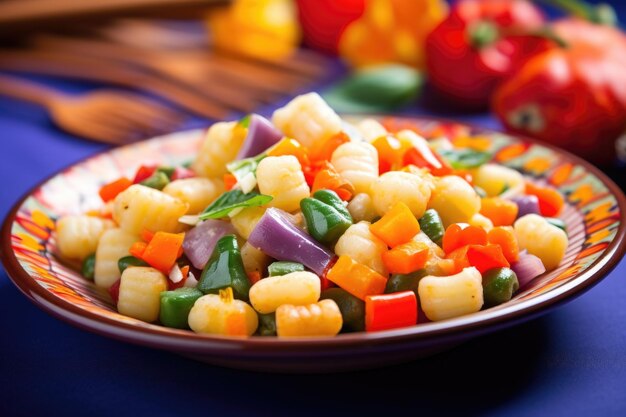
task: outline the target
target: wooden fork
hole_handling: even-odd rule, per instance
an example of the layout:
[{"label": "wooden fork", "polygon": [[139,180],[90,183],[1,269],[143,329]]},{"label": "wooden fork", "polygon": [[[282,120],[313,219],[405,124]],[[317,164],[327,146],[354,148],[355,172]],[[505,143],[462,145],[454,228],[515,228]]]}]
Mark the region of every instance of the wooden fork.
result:
[{"label": "wooden fork", "polygon": [[0,75],[0,94],[37,104],[47,109],[52,120],[57,126],[73,134],[96,141],[117,145],[169,132],[181,124],[184,119],[183,115],[169,108],[135,94],[116,90],[100,90],[80,95],[67,95],[43,85],[12,76]]}]

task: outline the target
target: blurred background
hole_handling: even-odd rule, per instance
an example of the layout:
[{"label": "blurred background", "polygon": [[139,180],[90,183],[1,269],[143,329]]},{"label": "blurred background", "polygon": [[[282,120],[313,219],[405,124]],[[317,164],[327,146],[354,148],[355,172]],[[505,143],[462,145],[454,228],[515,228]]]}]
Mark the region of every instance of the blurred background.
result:
[{"label": "blurred background", "polygon": [[0,2],[0,95],[31,103],[34,114],[46,114],[40,119],[75,137],[117,145],[171,131],[208,125],[218,119],[234,119],[252,111],[266,114],[299,93],[316,89],[339,112],[391,112],[410,115],[432,115],[473,122],[538,138],[574,152],[595,163],[619,180],[626,156],[626,70],[626,38],[619,25],[620,2],[609,5],[587,0],[465,0],[449,3],[444,0],[7,0]]}]

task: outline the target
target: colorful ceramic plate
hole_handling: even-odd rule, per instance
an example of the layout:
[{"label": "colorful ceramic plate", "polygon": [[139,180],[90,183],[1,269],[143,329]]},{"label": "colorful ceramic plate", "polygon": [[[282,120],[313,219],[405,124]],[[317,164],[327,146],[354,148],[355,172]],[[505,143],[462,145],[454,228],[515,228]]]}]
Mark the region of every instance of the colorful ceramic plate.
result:
[{"label": "colorful ceramic plate", "polygon": [[520,170],[537,183],[548,183],[557,188],[566,196],[567,204],[562,216],[569,232],[570,244],[560,268],[537,278],[506,304],[467,316],[390,331],[347,334],[332,338],[314,338],[287,340],[272,338],[229,338],[201,335],[145,323],[116,313],[109,296],[55,257],[54,219],[64,214],[85,212],[101,205],[97,193],[100,185],[124,175],[130,176],[140,163],[149,161],[167,164],[179,164],[192,159],[203,133],[196,131],[174,134],[119,148],[94,156],[66,169],[41,183],[17,203],[5,221],[2,231],[2,261],[9,275],[20,290],[36,304],[53,315],[84,329],[121,340],[180,353],[214,364],[251,369],[285,371],[322,371],[373,367],[420,357],[459,343],[471,337],[533,318],[564,302],[571,300],[601,280],[617,263],[624,253],[626,228],[621,219],[626,209],[626,201],[619,188],[597,169],[578,158],[555,148],[503,134],[432,119],[415,119],[387,118],[385,123],[399,127],[412,127],[428,133],[451,132],[467,146],[489,149],[497,162]]}]

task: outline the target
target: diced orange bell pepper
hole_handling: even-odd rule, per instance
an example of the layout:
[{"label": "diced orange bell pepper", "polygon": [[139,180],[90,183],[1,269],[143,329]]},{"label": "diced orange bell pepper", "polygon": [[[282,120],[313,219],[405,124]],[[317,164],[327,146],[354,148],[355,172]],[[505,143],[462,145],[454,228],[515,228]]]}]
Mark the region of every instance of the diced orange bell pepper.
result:
[{"label": "diced orange bell pepper", "polygon": [[551,217],[558,216],[564,204],[564,198],[559,192],[552,188],[537,186],[530,182],[526,182],[525,190],[526,194],[535,195],[538,199],[540,212],[542,216]]},{"label": "diced orange bell pepper", "polygon": [[430,249],[425,243],[421,242],[409,241],[409,242],[399,245],[392,249],[383,253],[382,255],[382,259],[385,266],[390,273],[407,274],[418,270],[424,267],[429,257]]},{"label": "diced orange bell pepper", "polygon": [[309,158],[312,163],[317,162],[326,161],[330,161],[333,153],[341,144],[345,143],[350,142],[350,139],[345,132],[340,132],[324,140],[315,142],[309,151]]},{"label": "diced orange bell pepper", "polygon": [[107,184],[100,188],[99,193],[100,196],[103,201],[106,202],[113,200],[118,194],[125,190],[133,184],[133,182],[127,178],[123,177],[117,180]]},{"label": "diced orange bell pepper", "polygon": [[354,192],[354,187],[351,182],[345,179],[339,174],[336,171],[330,163],[325,162],[322,169],[317,173],[313,182],[311,193],[315,192],[322,189],[327,189],[336,192],[342,200],[347,201],[351,198]]},{"label": "diced orange bell pepper", "polygon": [[147,242],[139,241],[132,244],[129,250],[129,253],[133,256],[137,258],[142,259],[143,253],[144,253],[147,246]]},{"label": "diced orange bell pepper", "polygon": [[151,231],[147,229],[143,229],[140,234],[141,239],[145,242],[148,243],[151,241],[154,236],[154,232]]},{"label": "diced orange bell pepper", "polygon": [[399,201],[379,220],[370,226],[370,231],[392,248],[407,242],[411,240],[420,230],[419,222],[405,203]]},{"label": "diced orange bell pepper", "polygon": [[386,135],[375,139],[375,140],[370,143],[378,150],[379,166],[379,173],[382,174],[391,170],[399,169],[403,164],[403,156],[407,149],[399,140],[391,135]]},{"label": "diced orange bell pepper", "polygon": [[415,325],[418,320],[417,298],[414,291],[405,291],[389,294],[367,296],[365,300],[365,327],[366,331],[377,331],[405,327]]},{"label": "diced orange bell pepper", "polygon": [[467,250],[467,258],[470,265],[476,267],[479,271],[482,274],[488,270],[493,268],[510,267],[509,263],[504,256],[501,248],[499,245],[489,244],[484,246],[474,245],[470,245]]},{"label": "diced orange bell pepper", "polygon": [[496,244],[500,246],[505,257],[509,263],[516,263],[519,259],[519,246],[514,232],[511,227],[493,227],[488,233],[488,242],[491,244]]},{"label": "diced orange bell pepper", "polygon": [[326,278],[356,297],[363,300],[369,295],[374,295],[383,294],[386,286],[387,278],[366,266],[358,263],[353,260],[347,255],[340,256],[335,264],[326,275]]},{"label": "diced orange bell pepper", "polygon": [[223,175],[224,186],[226,191],[228,191],[232,190],[235,185],[237,184],[237,180],[235,176],[233,174],[227,173]]},{"label": "diced orange bell pepper", "polygon": [[487,232],[483,229],[481,227],[468,225],[463,227],[459,224],[451,224],[446,230],[443,237],[443,248],[445,253],[449,253],[460,247],[472,244],[479,245],[483,245],[487,244]]},{"label": "diced orange bell pepper", "polygon": [[141,258],[150,265],[164,273],[167,274],[174,265],[177,259],[180,255],[184,238],[184,233],[179,233],[179,234],[163,232],[159,231],[154,234],[154,236],[147,245]]},{"label": "diced orange bell pepper", "polygon": [[490,219],[494,226],[510,226],[515,222],[518,212],[518,207],[516,203],[512,201],[497,197],[490,197],[481,199],[481,205],[480,214]]},{"label": "diced orange bell pepper", "polygon": [[307,149],[297,141],[293,139],[289,138],[284,138],[279,142],[267,152],[267,156],[280,156],[291,155],[296,157],[300,163],[302,167],[306,166],[310,163]]},{"label": "diced orange bell pepper", "polygon": [[446,259],[453,261],[454,267],[450,274],[455,274],[462,271],[463,269],[471,266],[467,257],[467,252],[469,248],[469,245],[465,245],[457,248],[446,255]]}]

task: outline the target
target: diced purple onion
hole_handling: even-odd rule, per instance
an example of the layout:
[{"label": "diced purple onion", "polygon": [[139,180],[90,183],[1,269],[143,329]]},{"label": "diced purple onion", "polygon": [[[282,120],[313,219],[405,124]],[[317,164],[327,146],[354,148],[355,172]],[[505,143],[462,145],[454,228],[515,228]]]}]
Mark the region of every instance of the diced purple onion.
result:
[{"label": "diced purple onion", "polygon": [[543,274],[546,270],[541,260],[537,256],[530,254],[523,250],[519,255],[519,260],[510,267],[516,273],[520,288],[522,288],[539,275]]},{"label": "diced purple onion", "polygon": [[511,196],[510,200],[516,203],[518,207],[518,213],[517,218],[521,217],[528,214],[540,214],[539,204],[537,196],[532,195],[525,195],[512,197]]},{"label": "diced purple onion", "polygon": [[282,133],[275,128],[270,121],[262,116],[253,113],[250,117],[247,135],[236,157],[236,160],[242,159],[258,155],[277,142],[283,137]]},{"label": "diced purple onion", "polygon": [[329,251],[290,221],[288,213],[276,208],[268,208],[250,235],[248,241],[251,245],[273,258],[283,261],[291,261],[301,263],[314,272],[321,276],[333,257],[333,253]]},{"label": "diced purple onion", "polygon": [[201,223],[186,233],[183,243],[183,249],[185,254],[195,268],[202,270],[208,261],[218,240],[226,235],[235,233],[233,226],[230,223],[218,220],[209,219]]}]

